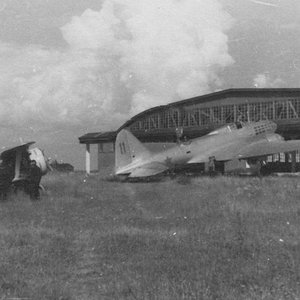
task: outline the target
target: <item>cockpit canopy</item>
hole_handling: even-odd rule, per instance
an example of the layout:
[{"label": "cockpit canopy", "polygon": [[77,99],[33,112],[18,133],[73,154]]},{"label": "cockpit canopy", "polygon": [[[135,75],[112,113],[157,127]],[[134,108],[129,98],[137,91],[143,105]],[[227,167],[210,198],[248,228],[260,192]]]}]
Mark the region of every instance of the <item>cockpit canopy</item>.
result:
[{"label": "cockpit canopy", "polygon": [[236,121],[238,122],[231,123],[222,127],[218,128],[218,129],[211,132],[207,135],[213,135],[223,133],[228,133],[233,131],[236,130],[243,129],[241,128],[245,127],[245,123],[240,121]]}]

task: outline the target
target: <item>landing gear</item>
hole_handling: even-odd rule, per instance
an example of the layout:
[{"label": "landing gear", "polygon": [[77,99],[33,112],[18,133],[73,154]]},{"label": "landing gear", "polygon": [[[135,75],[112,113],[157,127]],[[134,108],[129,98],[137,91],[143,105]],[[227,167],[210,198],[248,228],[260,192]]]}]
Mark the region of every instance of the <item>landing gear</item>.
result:
[{"label": "landing gear", "polygon": [[12,183],[11,188],[12,192],[15,194],[19,193],[17,192],[22,192],[27,193],[26,187],[28,184],[28,180],[24,179],[23,180],[19,180]]},{"label": "landing gear", "polygon": [[[11,191],[15,194],[22,192],[28,195],[30,195],[29,184],[30,184],[28,180],[26,179],[21,179],[23,180],[19,180],[12,183],[11,187]],[[46,191],[45,187],[41,184],[39,184],[39,192],[43,192],[42,193],[46,192]]]},{"label": "landing gear", "polygon": [[251,170],[252,174],[258,176],[260,178],[262,177],[261,170],[262,165],[264,164],[264,160],[260,159],[248,159],[247,162]]}]

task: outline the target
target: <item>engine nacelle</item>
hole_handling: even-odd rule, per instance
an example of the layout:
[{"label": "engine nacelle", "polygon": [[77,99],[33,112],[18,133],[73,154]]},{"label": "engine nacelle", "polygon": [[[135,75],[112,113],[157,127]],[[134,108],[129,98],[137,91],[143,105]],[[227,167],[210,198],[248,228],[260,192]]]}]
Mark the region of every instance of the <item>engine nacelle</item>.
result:
[{"label": "engine nacelle", "polygon": [[44,155],[43,151],[38,148],[33,148],[28,150],[29,154],[30,161],[31,160],[35,160],[37,164],[37,165],[41,170],[41,171],[44,176],[47,172],[48,168],[47,164],[47,160]]},{"label": "engine nacelle", "polygon": [[268,134],[267,133],[266,138],[269,142],[272,142],[281,141],[285,139],[280,135],[278,134]]}]

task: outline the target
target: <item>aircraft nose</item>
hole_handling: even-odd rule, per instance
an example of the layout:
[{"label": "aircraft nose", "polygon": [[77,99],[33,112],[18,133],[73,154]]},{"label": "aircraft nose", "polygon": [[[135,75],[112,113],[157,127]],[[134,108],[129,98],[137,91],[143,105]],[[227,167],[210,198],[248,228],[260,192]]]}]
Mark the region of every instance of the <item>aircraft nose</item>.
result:
[{"label": "aircraft nose", "polygon": [[269,120],[268,124],[268,128],[266,128],[273,132],[275,132],[277,128],[277,124],[274,122]]}]

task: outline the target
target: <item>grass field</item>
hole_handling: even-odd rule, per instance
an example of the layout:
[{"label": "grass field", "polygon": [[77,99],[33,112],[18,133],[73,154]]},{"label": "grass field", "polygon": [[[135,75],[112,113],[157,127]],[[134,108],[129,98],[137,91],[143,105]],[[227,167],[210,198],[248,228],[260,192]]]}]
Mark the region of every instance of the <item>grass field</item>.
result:
[{"label": "grass field", "polygon": [[225,177],[208,178],[204,177],[192,178],[180,177],[152,183],[126,183],[107,181],[104,175],[96,175],[86,178],[82,172],[68,175],[50,174],[42,178],[47,190],[40,201],[32,202],[26,196],[19,194],[0,204],[0,299],[11,299],[15,298],[68,300],[73,299],[283,299],[300,299],[300,181],[296,178],[247,178]]}]

